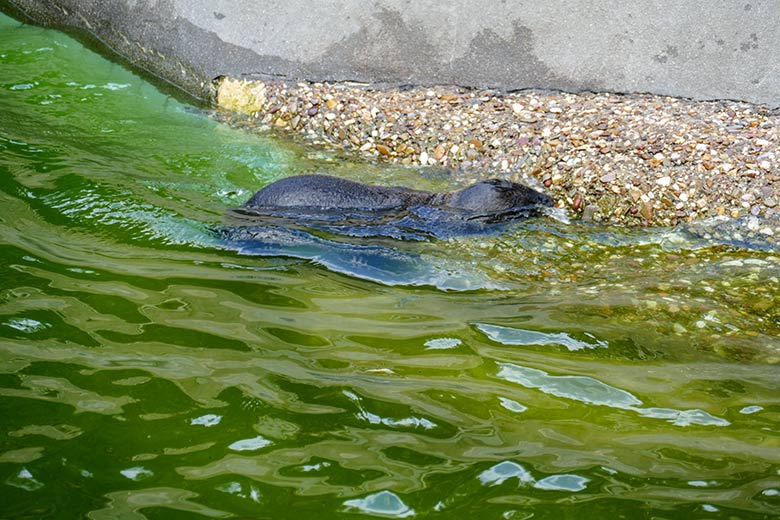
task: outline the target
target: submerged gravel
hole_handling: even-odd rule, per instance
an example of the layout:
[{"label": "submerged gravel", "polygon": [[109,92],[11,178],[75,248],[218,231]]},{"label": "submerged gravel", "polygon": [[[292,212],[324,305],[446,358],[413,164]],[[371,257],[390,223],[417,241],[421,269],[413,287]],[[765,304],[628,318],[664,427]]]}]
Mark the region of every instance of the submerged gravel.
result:
[{"label": "submerged gravel", "polygon": [[661,96],[523,91],[515,93],[457,88],[373,88],[352,84],[247,82],[225,78],[219,85],[217,101],[222,108],[250,114],[261,128],[275,128],[304,136],[313,144],[347,150],[367,159],[414,166],[436,166],[459,170],[476,179],[499,177],[535,183],[555,198],[556,205],[585,220],[604,221],[633,225],[676,225],[714,216],[780,218],[780,113],[752,104],[729,101],[705,102]]}]

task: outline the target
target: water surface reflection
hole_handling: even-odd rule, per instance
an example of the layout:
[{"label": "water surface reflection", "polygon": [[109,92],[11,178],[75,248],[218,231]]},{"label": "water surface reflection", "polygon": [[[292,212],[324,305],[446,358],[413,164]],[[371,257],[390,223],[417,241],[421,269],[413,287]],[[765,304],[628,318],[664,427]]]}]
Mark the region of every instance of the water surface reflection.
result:
[{"label": "water surface reflection", "polygon": [[627,516],[773,518],[780,507],[779,403],[780,315],[776,249],[770,239],[754,241],[771,222],[674,231],[613,229],[541,217],[524,221],[499,233],[412,242],[358,240],[346,243],[327,233],[279,231],[278,240],[227,248],[216,232],[229,208],[238,206],[258,187],[285,175],[323,171],[359,180],[446,190],[464,181],[449,174],[355,164],[219,124],[167,97],[121,68],[95,56],[64,35],[0,19],[0,110],[6,123],[0,130],[0,427],[0,507],[4,517],[61,517],[63,510],[84,518],[225,517],[474,516],[494,518]]}]

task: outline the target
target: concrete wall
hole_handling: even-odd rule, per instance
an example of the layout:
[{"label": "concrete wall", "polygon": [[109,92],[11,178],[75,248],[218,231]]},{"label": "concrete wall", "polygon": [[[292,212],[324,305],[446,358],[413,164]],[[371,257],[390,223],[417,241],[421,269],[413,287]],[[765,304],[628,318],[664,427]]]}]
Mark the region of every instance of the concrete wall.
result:
[{"label": "concrete wall", "polygon": [[85,28],[129,60],[198,95],[208,96],[210,80],[219,75],[263,79],[352,80],[371,83],[410,84],[443,84],[510,89],[531,88],[657,93],[701,99],[738,99],[780,107],[780,4],[775,0],[648,0],[629,2],[622,0],[493,0],[487,1],[439,0],[0,0],[0,5],[16,5],[39,23]]}]

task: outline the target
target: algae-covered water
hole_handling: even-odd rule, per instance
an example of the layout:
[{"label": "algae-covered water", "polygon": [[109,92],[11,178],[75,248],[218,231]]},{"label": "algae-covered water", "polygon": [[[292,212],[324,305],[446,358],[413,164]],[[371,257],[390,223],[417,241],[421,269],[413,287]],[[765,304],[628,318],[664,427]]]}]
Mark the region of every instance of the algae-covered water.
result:
[{"label": "algae-covered water", "polygon": [[255,244],[224,243],[217,232],[228,212],[264,184],[292,174],[324,172],[373,183],[446,190],[462,186],[466,180],[445,172],[351,164],[334,155],[221,124],[81,46],[69,37],[0,17],[0,515],[4,518],[465,518],[778,518],[780,504],[780,254],[763,222],[749,222],[729,235],[714,227],[671,230],[618,230],[541,216],[494,233],[420,241],[343,237],[320,231],[287,236],[282,230]]}]

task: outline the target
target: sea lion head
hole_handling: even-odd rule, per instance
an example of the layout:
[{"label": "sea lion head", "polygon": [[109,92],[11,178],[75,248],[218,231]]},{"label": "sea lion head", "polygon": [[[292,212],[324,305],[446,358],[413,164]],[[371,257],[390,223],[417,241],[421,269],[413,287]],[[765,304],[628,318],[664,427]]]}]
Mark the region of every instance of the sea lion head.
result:
[{"label": "sea lion head", "polygon": [[476,183],[466,188],[448,194],[444,202],[448,206],[454,209],[478,213],[492,213],[508,211],[514,208],[527,208],[535,206],[553,206],[553,199],[549,196],[522,184],[500,179],[491,179]]}]

